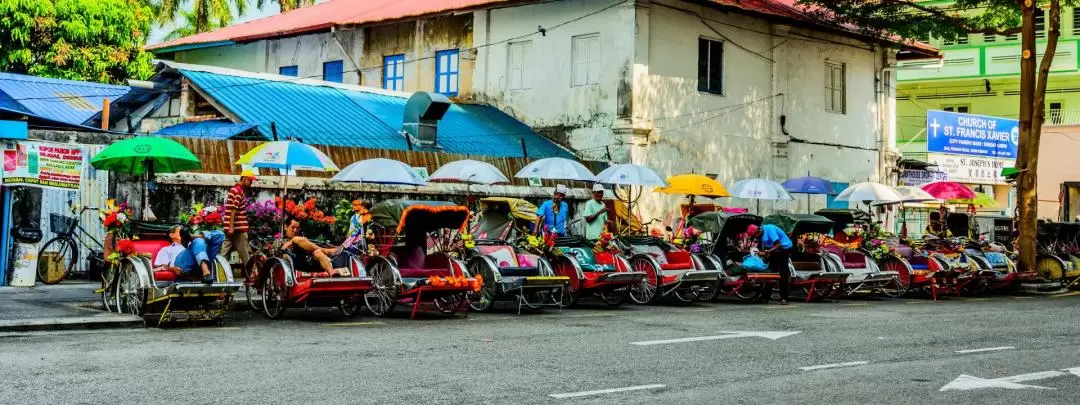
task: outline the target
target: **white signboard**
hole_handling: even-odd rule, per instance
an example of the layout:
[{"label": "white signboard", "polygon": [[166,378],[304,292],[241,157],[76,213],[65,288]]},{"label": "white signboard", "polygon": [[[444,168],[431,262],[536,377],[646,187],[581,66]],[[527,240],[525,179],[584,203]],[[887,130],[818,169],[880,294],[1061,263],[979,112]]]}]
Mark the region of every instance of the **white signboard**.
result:
[{"label": "white signboard", "polygon": [[917,187],[936,181],[942,181],[947,180],[947,173],[940,171],[906,169],[901,171],[900,176],[901,185]]},{"label": "white signboard", "polygon": [[1011,167],[1015,164],[1013,159],[1000,159],[930,153],[927,158],[928,162],[938,166],[939,170],[947,173],[947,180],[963,183],[977,184],[1006,185],[1005,178],[1000,175],[1003,167]]}]

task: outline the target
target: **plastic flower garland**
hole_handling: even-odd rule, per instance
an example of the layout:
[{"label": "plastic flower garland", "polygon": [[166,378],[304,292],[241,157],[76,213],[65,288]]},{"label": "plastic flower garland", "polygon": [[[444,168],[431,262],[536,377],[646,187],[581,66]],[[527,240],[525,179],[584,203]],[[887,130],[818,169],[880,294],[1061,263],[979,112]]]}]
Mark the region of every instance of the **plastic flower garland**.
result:
[{"label": "plastic flower garland", "polygon": [[133,215],[132,210],[125,201],[117,205],[115,199],[108,199],[105,204],[105,208],[101,211],[100,215],[103,225],[108,233],[112,233],[116,239],[122,239],[131,237],[130,226],[130,220]]},{"label": "plastic flower garland", "polygon": [[682,229],[672,243],[695,254],[702,252],[702,247],[700,243],[700,238],[702,231],[693,227],[687,227]]},{"label": "plastic flower garland", "polygon": [[518,242],[519,247],[531,253],[543,256],[558,256],[562,255],[561,250],[555,248],[555,234],[548,231],[546,226],[542,235],[527,235]]},{"label": "plastic flower garland", "polygon": [[473,292],[478,292],[482,285],[482,275],[478,275],[473,279],[469,279],[463,276],[430,276],[427,280],[428,284],[434,287],[454,287],[459,288],[466,287],[472,289]]},{"label": "plastic flower garland", "polygon": [[594,252],[599,253],[607,251],[613,251],[617,250],[614,244],[614,235],[608,231],[606,225],[603,231],[602,231],[593,248]]}]

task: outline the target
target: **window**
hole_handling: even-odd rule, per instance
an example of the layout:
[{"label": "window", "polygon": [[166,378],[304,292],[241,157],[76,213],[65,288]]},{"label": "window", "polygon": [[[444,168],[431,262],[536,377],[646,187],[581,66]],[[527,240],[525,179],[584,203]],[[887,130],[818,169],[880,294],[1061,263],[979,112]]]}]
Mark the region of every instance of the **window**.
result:
[{"label": "window", "polygon": [[298,76],[298,68],[295,64],[291,66],[283,66],[279,67],[279,75],[286,76],[292,76],[294,77]]},{"label": "window", "polygon": [[991,34],[984,34],[984,43],[993,43],[997,41],[997,35]]},{"label": "window", "polygon": [[383,63],[383,88],[389,90],[404,91],[404,67],[405,57],[403,54],[386,56],[385,55]]},{"label": "window", "polygon": [[1073,35],[1080,35],[1080,7],[1075,7],[1072,12],[1073,17],[1072,22],[1072,31]]},{"label": "window", "polygon": [[699,38],[698,57],[698,90],[716,94],[723,94],[723,42],[711,40],[703,38]]},{"label": "window", "polygon": [[942,106],[942,110],[949,112],[962,113],[969,113],[969,105],[946,105]]},{"label": "window", "polygon": [[449,96],[454,96],[458,95],[459,89],[459,49],[436,51],[436,65],[435,92]]},{"label": "window", "polygon": [[325,62],[323,65],[323,80],[325,81],[341,83],[343,82],[343,63],[340,59],[336,61]]},{"label": "window", "polygon": [[1062,124],[1062,110],[1063,104],[1060,102],[1049,102],[1050,118],[1050,122],[1053,124]]},{"label": "window", "polygon": [[531,41],[512,43],[508,44],[507,55],[508,55],[507,68],[507,84],[509,89],[514,90],[526,89],[530,88],[527,77],[527,66],[528,57],[531,46]]},{"label": "window", "polygon": [[1036,36],[1037,39],[1042,39],[1046,37],[1046,33],[1045,16],[1044,11],[1038,8],[1034,8],[1034,21]]},{"label": "window", "polygon": [[968,44],[969,40],[968,35],[967,33],[962,33],[957,36],[956,43],[961,45]]},{"label": "window", "polygon": [[845,71],[845,65],[841,63],[825,62],[825,105],[826,111],[844,114],[845,110],[846,84]]},{"label": "window", "polygon": [[599,84],[599,75],[601,52],[599,45],[599,34],[593,34],[577,36],[572,38],[571,50],[572,54],[572,86],[585,86]]}]

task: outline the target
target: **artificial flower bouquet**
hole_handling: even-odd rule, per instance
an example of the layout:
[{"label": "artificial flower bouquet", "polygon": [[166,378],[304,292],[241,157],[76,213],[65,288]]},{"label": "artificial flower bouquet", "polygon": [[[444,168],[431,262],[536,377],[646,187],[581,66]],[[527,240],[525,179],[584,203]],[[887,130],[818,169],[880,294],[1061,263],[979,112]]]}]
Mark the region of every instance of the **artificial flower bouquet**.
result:
[{"label": "artificial flower bouquet", "polygon": [[130,224],[133,213],[127,202],[123,202],[118,205],[114,199],[108,199],[105,204],[105,208],[101,211],[100,216],[107,233],[113,234],[115,238],[121,239],[131,237]]},{"label": "artificial flower bouquet", "polygon": [[291,200],[285,200],[278,197],[275,200],[278,207],[287,215],[298,220],[300,223],[305,235],[310,239],[327,241],[334,240],[340,240],[343,238],[338,238],[336,228],[337,220],[334,215],[327,214],[318,207],[318,200],[314,197],[306,199],[302,202],[298,202]]},{"label": "artificial flower bouquet", "polygon": [[221,230],[224,226],[224,206],[216,206],[199,203],[193,205],[189,211],[180,215],[180,221],[188,226],[194,232],[200,232],[216,230]]}]

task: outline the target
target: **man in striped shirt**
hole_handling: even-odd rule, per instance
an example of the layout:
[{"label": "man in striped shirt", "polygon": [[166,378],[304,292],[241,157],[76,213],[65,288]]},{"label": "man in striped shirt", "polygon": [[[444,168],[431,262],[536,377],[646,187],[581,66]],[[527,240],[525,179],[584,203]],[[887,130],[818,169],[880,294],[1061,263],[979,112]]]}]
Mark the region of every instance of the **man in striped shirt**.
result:
[{"label": "man in striped shirt", "polygon": [[255,178],[254,172],[250,170],[243,170],[239,182],[230,189],[226,198],[224,219],[225,231],[227,238],[222,247],[222,254],[227,258],[234,250],[239,254],[242,264],[246,264],[250,256],[248,237],[248,224],[246,208],[249,202],[248,191]]}]

